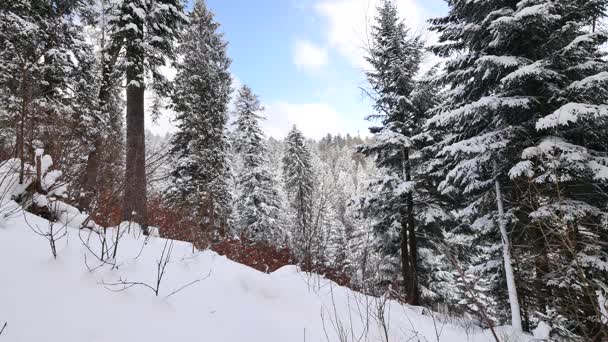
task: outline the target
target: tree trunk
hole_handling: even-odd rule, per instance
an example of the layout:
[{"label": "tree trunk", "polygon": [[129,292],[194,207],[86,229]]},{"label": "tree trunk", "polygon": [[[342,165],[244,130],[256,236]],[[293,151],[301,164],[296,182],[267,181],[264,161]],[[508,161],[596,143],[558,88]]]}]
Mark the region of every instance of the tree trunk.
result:
[{"label": "tree trunk", "polygon": [[502,238],[503,256],[504,266],[506,277],[507,287],[511,311],[512,321],[512,327],[517,331],[522,331],[522,323],[521,319],[520,308],[515,280],[514,273],[511,261],[510,243],[507,231],[506,223],[504,219],[504,211],[502,195],[500,183],[498,179],[495,179],[496,199],[499,215],[499,226]]},{"label": "tree trunk", "polygon": [[[409,305],[418,305],[419,303],[418,285],[417,274],[417,242],[415,234],[415,222],[413,196],[411,192],[406,195],[407,224],[407,228],[409,247],[409,256],[410,272],[409,281],[410,279],[409,291],[407,295],[407,300]],[[404,152],[405,156],[405,181],[408,182],[412,181],[411,174],[411,169],[409,157],[409,149]]]},{"label": "tree trunk", "polygon": [[408,304],[413,305],[419,305],[419,295],[417,273],[417,241],[415,233],[415,220],[414,215],[412,194],[408,194],[407,199],[408,223],[408,236],[409,248],[410,256],[409,254],[410,270],[410,283],[408,297]]},{"label": "tree trunk", "polygon": [[410,286],[411,284],[410,275],[409,248],[407,230],[407,211],[405,207],[401,211],[401,241],[400,245],[401,249],[401,258],[402,274],[404,286],[403,293],[407,297],[411,291]]},{"label": "tree trunk", "polygon": [[[147,234],[147,206],[145,160],[145,137],[144,114],[144,86],[143,82],[144,58],[142,48],[132,43],[127,45],[127,59],[132,62],[127,65],[127,135],[125,187],[123,209],[123,219],[139,223],[143,228],[144,233]],[[138,32],[143,32],[143,27],[140,23]],[[137,37],[138,41],[142,37]]]},{"label": "tree trunk", "polygon": [[42,186],[42,164],[41,166],[42,155],[36,154],[35,161],[36,159],[36,172],[35,189],[40,195],[43,191]]},{"label": "tree trunk", "polygon": [[21,110],[19,123],[19,127],[17,131],[17,138],[16,155],[20,160],[20,165],[19,184],[23,184],[24,182],[25,162],[24,158],[25,140],[25,122],[27,118],[27,112],[30,100],[29,92],[29,81],[27,75],[27,71],[24,65],[21,67],[22,95],[21,93],[22,101]]},{"label": "tree trunk", "polygon": [[99,135],[95,140],[93,150],[89,153],[84,176],[82,183],[83,188],[79,200],[79,206],[82,211],[89,212],[95,196],[98,192],[98,171],[100,166],[101,150],[103,144],[102,139]]}]

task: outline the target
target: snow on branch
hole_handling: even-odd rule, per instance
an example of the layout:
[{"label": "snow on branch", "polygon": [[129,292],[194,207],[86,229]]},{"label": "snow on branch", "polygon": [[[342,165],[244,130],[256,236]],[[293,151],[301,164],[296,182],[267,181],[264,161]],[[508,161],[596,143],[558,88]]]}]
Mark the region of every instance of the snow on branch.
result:
[{"label": "snow on branch", "polygon": [[571,123],[576,123],[581,117],[591,117],[596,118],[606,116],[608,116],[608,105],[595,105],[579,103],[568,103],[557,110],[553,113],[540,119],[539,120],[536,125],[537,130],[549,129],[570,124]]},{"label": "snow on branch", "polygon": [[481,98],[477,101],[462,106],[453,110],[444,112],[435,116],[428,121],[431,124],[447,125],[459,119],[469,117],[476,115],[481,111],[486,110],[496,111],[500,109],[525,108],[529,108],[532,102],[532,99],[524,97],[510,97],[489,96]]}]

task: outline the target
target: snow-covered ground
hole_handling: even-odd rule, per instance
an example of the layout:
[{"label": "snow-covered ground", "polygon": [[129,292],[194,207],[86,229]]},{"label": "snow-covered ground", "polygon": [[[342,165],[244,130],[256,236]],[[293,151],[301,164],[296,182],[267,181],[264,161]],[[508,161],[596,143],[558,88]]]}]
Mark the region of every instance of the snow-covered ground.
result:
[{"label": "snow-covered ground", "polygon": [[[82,242],[87,241],[92,251],[99,251],[99,239],[89,231],[67,228],[67,236],[57,243],[57,260],[52,257],[47,240],[33,232],[31,227],[43,232],[48,230],[50,222],[27,213],[19,212],[0,222],[0,328],[8,322],[0,341],[94,342],[143,341],[285,342],[298,341],[386,341],[385,330],[390,341],[493,341],[490,332],[454,319],[446,320],[435,314],[423,313],[421,308],[404,306],[361,295],[317,276],[299,272],[295,266],[288,266],[270,274],[262,273],[208,251],[193,253],[190,244],[150,237],[147,241],[134,230],[120,240],[116,262],[117,270],[108,265],[91,270],[100,264]],[[123,291],[124,284],[109,285],[124,282],[143,282],[155,288],[157,263],[163,251],[167,252],[171,245],[173,250],[157,297],[146,285],[135,285]],[[496,329],[502,341],[528,341],[532,336],[515,336],[507,326]],[[386,330],[377,315],[384,302]],[[193,282],[175,294],[170,293]]]}]

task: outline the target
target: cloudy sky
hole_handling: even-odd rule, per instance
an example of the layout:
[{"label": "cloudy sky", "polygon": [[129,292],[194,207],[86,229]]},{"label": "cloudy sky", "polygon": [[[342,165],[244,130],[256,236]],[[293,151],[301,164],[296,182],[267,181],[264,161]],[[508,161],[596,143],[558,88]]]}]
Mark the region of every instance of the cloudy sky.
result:
[{"label": "cloudy sky", "polygon": [[[379,0],[207,0],[208,7],[214,12],[229,43],[228,51],[233,61],[231,68],[237,86],[244,83],[249,85],[260,98],[265,107],[265,130],[268,135],[278,138],[284,137],[294,123],[309,137],[318,138],[328,133],[366,134],[369,123],[363,118],[371,112],[371,103],[359,89],[366,86],[363,72],[365,64],[363,59],[367,24],[374,17]],[[447,9],[443,0],[395,0],[402,16],[413,30],[424,35],[431,41],[434,37],[426,31],[426,19],[446,14]],[[159,135],[172,131],[171,115],[167,114],[156,123],[148,122],[148,128]],[[432,56],[428,56],[425,63],[430,66],[434,61]]]}]

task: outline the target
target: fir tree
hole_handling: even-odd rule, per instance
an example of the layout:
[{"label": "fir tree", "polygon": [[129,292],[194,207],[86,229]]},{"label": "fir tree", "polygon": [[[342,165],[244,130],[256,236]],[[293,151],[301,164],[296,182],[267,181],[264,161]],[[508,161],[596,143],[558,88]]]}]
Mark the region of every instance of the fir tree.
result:
[{"label": "fir tree", "polygon": [[[552,204],[537,206],[536,200],[559,199],[555,194],[534,196],[525,188],[535,191],[540,179],[551,180],[548,164],[541,167],[546,175],[533,182],[509,180],[518,176],[534,177],[531,160],[520,162],[521,158],[541,157],[543,148],[549,156],[569,144],[551,144],[537,131],[560,126],[548,123],[558,117],[570,117],[581,108],[568,103],[582,101],[594,111],[602,97],[577,99],[570,85],[600,72],[602,68],[596,45],[605,39],[602,34],[583,35],[582,31],[601,15],[602,1],[487,1],[482,4],[465,0],[451,2],[449,16],[431,21],[434,29],[440,33],[440,44],[434,47],[435,52],[444,57],[460,54],[447,63],[443,84],[451,87],[446,100],[430,123],[448,131],[440,155],[448,172],[439,189],[446,193],[467,195],[462,212],[478,239],[476,244],[483,261],[475,269],[480,270],[491,285],[502,309],[504,294],[508,294],[513,328],[522,329],[521,311],[525,319],[525,328],[529,328],[535,319],[529,317],[536,311],[545,312],[548,294],[543,283],[548,275],[545,260],[549,244],[542,230],[533,227],[549,223],[545,218],[538,223],[540,213],[549,214]],[[524,306],[520,305],[520,295],[524,276],[530,275],[539,290],[524,292]],[[522,261],[517,265],[522,275],[514,273],[512,252],[518,260],[532,260],[535,266]],[[531,246],[526,250],[515,248],[511,243],[516,236],[522,239],[516,246]],[[596,126],[590,132],[598,133],[605,130]]]},{"label": "fir tree", "polygon": [[525,243],[521,243],[521,257],[534,262],[524,262],[519,266],[525,272],[530,306],[525,312],[529,319],[549,321],[554,330],[554,335],[570,340],[601,340],[607,338],[608,330],[602,322],[602,293],[606,293],[608,274],[605,266],[608,259],[608,250],[599,242],[608,240],[607,220],[608,154],[608,63],[600,47],[608,40],[608,33],[597,29],[595,23],[605,13],[608,1],[537,1],[519,4],[513,12],[504,16],[496,30],[524,32],[521,27],[536,31],[536,36],[529,39],[538,44],[535,50],[526,51],[525,60],[519,68],[503,78],[504,87],[530,89],[534,86],[543,86],[533,94],[538,105],[534,118],[534,145],[524,150],[520,156],[522,160],[509,170],[509,174],[520,187],[526,213]]},{"label": "fir tree", "polygon": [[126,65],[125,69],[127,86],[126,92],[127,110],[126,128],[127,132],[126,151],[126,167],[123,212],[123,219],[136,221],[145,226],[147,225],[145,154],[144,101],[145,82],[148,75],[153,79],[152,87],[159,96],[168,95],[169,85],[164,76],[158,71],[159,67],[166,65],[168,59],[174,59],[174,46],[179,34],[179,28],[185,19],[181,0],[160,0],[156,1],[134,0],[125,0],[120,3],[115,15],[110,21],[112,43],[109,50],[114,56],[124,50]]},{"label": "fir tree", "polygon": [[[403,289],[409,304],[419,304],[419,269],[417,221],[420,210],[415,204],[416,172],[417,140],[426,138],[421,136],[426,119],[425,115],[430,106],[421,99],[428,94],[421,92],[416,93],[417,83],[414,78],[417,74],[421,63],[423,44],[419,37],[411,36],[404,24],[399,18],[396,7],[392,2],[386,0],[379,9],[375,24],[372,28],[372,40],[367,60],[373,68],[367,75],[375,102],[375,114],[370,116],[369,120],[380,120],[381,126],[369,129],[375,136],[375,141],[361,148],[361,152],[369,156],[375,156],[375,164],[386,171],[384,176],[371,184],[375,198],[362,203],[363,214],[377,218],[374,228],[377,247],[381,249],[384,256],[385,264],[381,266],[383,273],[382,277],[389,281],[393,279],[399,269],[404,285]],[[416,102],[414,97],[419,97],[420,101]]]},{"label": "fir tree", "polygon": [[230,167],[228,158],[229,144],[226,127],[228,119],[227,109],[230,92],[231,78],[228,68],[231,62],[226,53],[226,43],[218,30],[219,24],[213,20],[213,15],[202,1],[197,1],[191,14],[189,23],[183,34],[183,43],[179,46],[180,61],[176,66],[175,90],[172,99],[172,106],[176,113],[178,131],[173,135],[171,154],[174,166],[172,172],[173,185],[168,191],[169,200],[177,206],[185,208],[190,216],[214,228],[225,224],[228,218],[231,202],[229,187]]},{"label": "fir tree", "polygon": [[293,235],[294,243],[303,258],[306,265],[311,267],[312,231],[312,202],[314,185],[313,184],[313,173],[311,161],[311,153],[306,144],[304,136],[295,126],[289,132],[285,142],[285,147],[283,159],[283,175],[286,191],[290,205],[295,214]]},{"label": "fir tree", "polygon": [[268,160],[264,134],[261,129],[259,122],[262,118],[260,113],[263,109],[257,97],[248,86],[243,86],[238,92],[235,102],[236,125],[234,147],[241,160],[240,172],[237,176],[236,188],[239,196],[235,201],[235,207],[237,208],[238,224],[242,235],[251,240],[268,242],[279,241],[282,234],[279,218],[280,207],[278,190],[276,189],[274,180],[269,170],[270,165]]}]

